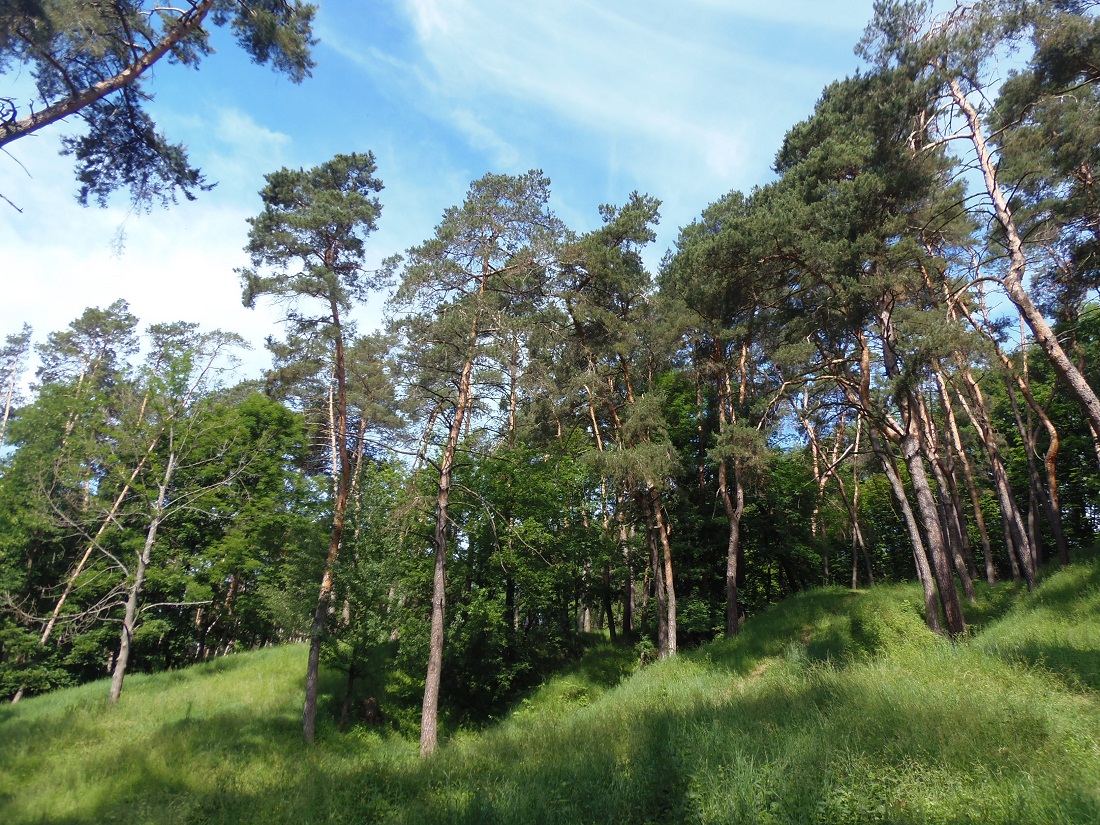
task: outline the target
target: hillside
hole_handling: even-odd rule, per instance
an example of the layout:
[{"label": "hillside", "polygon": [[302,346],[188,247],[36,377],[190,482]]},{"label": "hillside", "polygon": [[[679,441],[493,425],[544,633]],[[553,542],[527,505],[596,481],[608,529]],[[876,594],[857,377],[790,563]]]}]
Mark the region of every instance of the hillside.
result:
[{"label": "hillside", "polygon": [[1009,583],[982,590],[970,613],[973,635],[954,646],[928,633],[917,612],[921,594],[914,586],[894,585],[858,592],[827,588],[798,595],[749,621],[739,639],[714,643],[670,661],[636,669],[632,651],[595,647],[575,668],[542,686],[495,727],[454,737],[427,764],[417,760],[415,743],[360,726],[341,736],[329,723],[311,748],[299,736],[304,647],[272,648],[165,674],[132,677],[118,707],[107,709],[102,681],[0,708],[0,822],[17,823],[570,822],[1086,823],[1100,821],[1100,561],[1051,572],[1031,595]]}]

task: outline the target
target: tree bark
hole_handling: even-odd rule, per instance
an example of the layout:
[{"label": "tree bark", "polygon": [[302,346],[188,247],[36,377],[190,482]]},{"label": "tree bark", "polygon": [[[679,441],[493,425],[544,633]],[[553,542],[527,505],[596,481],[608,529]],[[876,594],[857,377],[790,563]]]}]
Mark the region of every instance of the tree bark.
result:
[{"label": "tree bark", "polygon": [[972,466],[963,446],[952,401],[942,371],[937,368],[935,373],[938,387],[954,449],[963,470],[976,524],[978,528],[982,544],[986,581],[992,587],[996,582],[996,570],[993,560],[992,549],[977,487],[975,481]]},{"label": "tree bark", "polygon": [[[447,539],[449,498],[452,487],[452,475],[457,447],[472,394],[472,375],[474,355],[479,331],[479,323],[476,313],[469,333],[467,356],[461,371],[454,415],[440,464],[440,475],[437,489],[435,523],[433,542],[434,555],[432,605],[430,622],[429,653],[422,710],[420,744],[420,755],[425,758],[435,752],[438,745],[438,713],[444,639]],[[486,274],[481,281],[481,290],[484,291]]]},{"label": "tree bark", "polygon": [[1100,432],[1100,399],[1065,351],[1051,328],[1032,301],[1024,286],[1026,259],[1022,240],[1006,197],[997,179],[997,167],[985,139],[979,114],[963,92],[958,80],[952,79],[949,83],[949,94],[967,120],[979,167],[999,225],[1004,233],[1010,267],[1001,282],[1009,298],[1016,306],[1041,347],[1050,359],[1056,372],[1081,405],[1094,430]]},{"label": "tree bark", "polygon": [[175,47],[178,43],[200,27],[204,19],[216,4],[217,0],[202,0],[180,14],[162,39],[114,76],[76,91],[58,102],[28,116],[14,121],[0,122],[0,147],[62,119],[132,83]]},{"label": "tree bark", "polygon": [[132,639],[136,624],[138,603],[141,595],[146,573],[159,527],[164,517],[166,493],[176,466],[176,457],[174,453],[170,453],[164,475],[158,489],[158,496],[152,508],[146,538],[141,552],[138,557],[134,578],[129,591],[120,639],[119,653],[116,659],[109,695],[109,702],[113,704],[117,703],[121,694],[128,663]]},{"label": "tree bark", "polygon": [[962,583],[965,595],[971,604],[977,603],[972,580],[962,550],[962,539],[963,529],[957,518],[957,510],[951,491],[951,486],[943,470],[936,443],[936,436],[923,397],[918,395],[914,400],[912,411],[918,422],[920,435],[919,439],[923,455],[927,456],[939,494],[939,498],[937,510],[940,516],[939,523],[945,528],[941,533],[955,571]]},{"label": "tree bark", "polygon": [[657,527],[653,512],[653,503],[648,491],[643,491],[638,494],[639,503],[643,510],[646,524],[646,536],[657,604],[657,639],[658,657],[663,659],[669,656],[668,596],[666,586],[666,582],[661,555],[660,542],[657,536]]},{"label": "tree bark", "polygon": [[677,652],[677,626],[676,601],[671,550],[669,538],[669,528],[664,516],[660,492],[655,488],[651,488],[651,493],[653,504],[653,515],[656,526],[660,549],[663,556],[663,575],[665,580],[667,643],[667,656],[675,656]]},{"label": "tree bark", "polygon": [[333,519],[329,548],[310,631],[310,645],[307,664],[303,710],[303,735],[308,743],[315,740],[319,681],[320,652],[334,583],[334,572],[340,550],[349,494],[350,464],[347,448],[347,399],[344,343],[338,305],[331,299],[330,307],[335,337],[335,359],[334,374],[337,382],[336,421],[329,424],[336,435],[335,445],[337,459],[333,462],[338,471],[335,487]]},{"label": "tree bark", "polygon": [[1000,508],[1007,549],[1014,577],[1018,579],[1022,573],[1030,589],[1034,587],[1036,582],[1027,532],[1010,486],[1007,473],[988,414],[980,387],[968,368],[961,368],[960,373],[971,399],[969,403],[960,391],[958,397],[964,409],[981,436],[990,462],[990,468]]}]

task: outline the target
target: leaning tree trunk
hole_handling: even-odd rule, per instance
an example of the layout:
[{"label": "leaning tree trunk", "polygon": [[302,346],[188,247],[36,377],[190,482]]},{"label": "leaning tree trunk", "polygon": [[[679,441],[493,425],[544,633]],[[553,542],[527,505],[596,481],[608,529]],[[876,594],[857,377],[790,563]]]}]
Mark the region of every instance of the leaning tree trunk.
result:
[{"label": "leaning tree trunk", "polygon": [[940,526],[938,509],[927,478],[918,437],[910,426],[901,439],[901,447],[903,458],[909,471],[911,484],[927,539],[940,602],[943,608],[948,634],[953,637],[964,634],[966,627],[952,572],[952,565]]},{"label": "leaning tree trunk", "polygon": [[957,80],[951,80],[948,89],[953,100],[966,119],[970,130],[969,136],[975,149],[978,164],[998,223],[1004,233],[1009,265],[1008,270],[1001,281],[1008,297],[1016,306],[1041,347],[1050,359],[1056,372],[1082,406],[1086,416],[1095,431],[1100,431],[1100,399],[1065,351],[1054,332],[1033,302],[1025,288],[1026,258],[1021,237],[1006,196],[997,178],[997,165],[985,139],[979,115],[972,103],[967,99]]},{"label": "leaning tree trunk", "polygon": [[962,552],[963,528],[957,517],[958,513],[948,480],[943,470],[936,443],[936,434],[931,425],[927,408],[922,397],[917,396],[913,411],[920,421],[920,430],[923,435],[921,442],[922,451],[927,458],[933,474],[939,494],[939,502],[940,523],[944,528],[942,535],[949,551],[952,564],[963,585],[964,592],[971,605],[976,602],[972,579]]},{"label": "leaning tree trunk", "polygon": [[138,604],[142,591],[144,581],[159,527],[164,518],[166,493],[176,466],[176,456],[171,452],[158,492],[158,496],[152,508],[146,538],[136,566],[134,578],[129,591],[120,639],[120,645],[113,673],[109,696],[110,703],[116,704],[120,697],[127,668],[133,635],[136,625]]},{"label": "leaning tree trunk", "polygon": [[902,515],[911,543],[916,571],[923,590],[926,624],[935,633],[942,635],[944,631],[940,618],[940,608],[933,575],[922,536],[903,484],[887,441],[871,426],[869,430],[871,444],[880,461]]},{"label": "leaning tree trunk", "polygon": [[1008,554],[1014,577],[1018,579],[1022,573],[1030,590],[1035,587],[1036,581],[1035,567],[1030,563],[1033,557],[1027,531],[1009,483],[1007,471],[1000,452],[980,387],[969,369],[964,367],[959,370],[972,401],[967,401],[962,392],[958,392],[959,401],[982,438],[990,465],[991,474],[1000,507]]},{"label": "leaning tree trunk", "polygon": [[981,504],[980,496],[975,482],[972,465],[964,449],[952,401],[942,371],[937,367],[936,374],[937,383],[956,456],[963,469],[972,508],[982,544],[986,581],[992,587],[996,582],[996,571],[992,554],[992,548]]}]

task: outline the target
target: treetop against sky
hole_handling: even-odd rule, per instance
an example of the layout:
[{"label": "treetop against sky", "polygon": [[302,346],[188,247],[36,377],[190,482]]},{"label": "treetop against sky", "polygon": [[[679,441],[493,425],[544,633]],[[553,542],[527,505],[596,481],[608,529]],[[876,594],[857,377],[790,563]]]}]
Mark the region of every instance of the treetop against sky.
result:
[{"label": "treetop against sky", "polygon": [[[367,249],[368,266],[428,238],[446,207],[460,200],[470,181],[489,171],[514,174],[538,167],[553,181],[553,209],[570,227],[582,232],[599,225],[598,204],[623,202],[634,189],[662,199],[662,224],[646,258],[654,268],[682,226],[723,193],[764,183],[785,130],[809,114],[824,85],[860,67],[852,50],[872,12],[872,0],[752,2],[748,0],[596,3],[574,0],[534,7],[495,0],[391,0],[368,4],[336,0],[321,3],[315,20],[314,75],[299,85],[250,61],[222,29],[213,30],[214,52],[196,70],[162,61],[149,70],[145,88],[157,96],[148,109],[170,141],[187,144],[191,161],[217,186],[197,199],[143,214],[121,193],[104,209],[78,207],[71,158],[58,156],[61,137],[77,126],[60,124],[11,144],[0,157],[0,190],[18,209],[0,202],[0,247],[3,251],[0,333],[16,332],[26,320],[40,337],[62,327],[88,307],[125,298],[144,323],[185,319],[240,332],[258,347],[245,363],[249,373],[268,363],[261,341],[276,328],[273,311],[243,309],[234,268],[246,265],[247,218],[257,212],[263,175],[284,166],[310,168],[340,153],[374,151],[384,209]],[[28,102],[33,89],[26,71],[12,65],[0,80],[0,94]],[[365,329],[379,323],[381,297],[357,313]]]}]

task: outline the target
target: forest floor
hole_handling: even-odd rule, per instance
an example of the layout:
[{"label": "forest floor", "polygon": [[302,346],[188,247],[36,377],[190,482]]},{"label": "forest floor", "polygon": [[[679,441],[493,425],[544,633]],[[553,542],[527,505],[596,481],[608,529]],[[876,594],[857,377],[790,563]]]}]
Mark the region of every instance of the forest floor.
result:
[{"label": "forest floor", "polygon": [[[86,823],[644,823],[1100,823],[1100,559],[1049,571],[1032,594],[1012,583],[979,588],[978,603],[969,608],[970,635],[952,644],[927,632],[920,617],[921,593],[914,585],[887,585],[856,592],[831,587],[800,594],[750,619],[740,635],[640,669],[631,649],[598,645],[570,670],[556,675],[484,731],[455,734],[428,762],[417,759],[415,741],[363,724],[341,734],[327,721],[314,747],[302,743],[299,727],[305,647],[290,646],[231,656],[183,670],[129,678],[119,706],[106,707],[107,683],[87,684],[0,708],[0,823]],[[330,711],[335,709],[340,677],[329,675]]]}]

